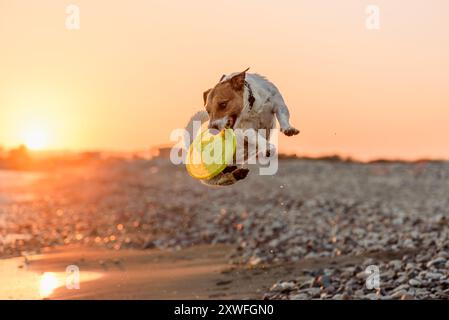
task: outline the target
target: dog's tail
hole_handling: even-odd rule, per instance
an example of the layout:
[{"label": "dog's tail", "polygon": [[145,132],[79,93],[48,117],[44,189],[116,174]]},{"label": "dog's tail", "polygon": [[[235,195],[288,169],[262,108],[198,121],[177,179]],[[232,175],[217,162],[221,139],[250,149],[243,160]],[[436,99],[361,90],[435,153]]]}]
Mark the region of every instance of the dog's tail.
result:
[{"label": "dog's tail", "polygon": [[[209,117],[207,112],[203,110],[199,111],[193,115],[186,126],[185,130],[189,133],[188,137],[185,138],[184,142],[186,149],[188,149],[196,136],[202,124],[209,120]],[[195,124],[196,121],[196,126]]]}]

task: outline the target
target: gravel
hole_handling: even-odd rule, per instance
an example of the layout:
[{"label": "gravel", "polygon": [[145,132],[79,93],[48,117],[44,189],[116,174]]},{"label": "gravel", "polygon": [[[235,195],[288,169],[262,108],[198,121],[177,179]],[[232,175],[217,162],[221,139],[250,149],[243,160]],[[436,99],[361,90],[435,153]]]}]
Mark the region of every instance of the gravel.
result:
[{"label": "gravel", "polygon": [[[149,161],[136,159],[131,161],[113,160],[82,168],[55,172],[26,192],[34,193],[34,200],[0,204],[0,258],[40,251],[43,247],[76,243],[114,249],[133,248],[177,249],[198,244],[228,243],[236,246],[229,262],[239,266],[256,268],[270,265],[350,257],[359,257],[358,262],[314,267],[303,272],[307,278],[278,279],[262,297],[267,299],[449,299],[449,163],[439,162],[358,164],[360,163],[299,160],[281,160],[276,176],[259,176],[253,167],[247,179],[232,186],[218,189],[204,186],[188,176],[183,167],[176,167],[161,159]],[[366,268],[371,265],[378,266],[380,274],[380,287],[368,290]]]}]

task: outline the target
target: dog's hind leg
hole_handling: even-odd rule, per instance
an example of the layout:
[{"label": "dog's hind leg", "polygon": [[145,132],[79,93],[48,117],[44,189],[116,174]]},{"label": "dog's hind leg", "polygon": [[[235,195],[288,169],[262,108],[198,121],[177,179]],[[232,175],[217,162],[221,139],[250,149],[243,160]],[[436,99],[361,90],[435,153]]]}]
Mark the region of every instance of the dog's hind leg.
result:
[{"label": "dog's hind leg", "polygon": [[240,180],[241,180],[245,179],[249,172],[249,169],[245,168],[240,168],[236,166],[228,166],[223,172],[211,179],[207,180],[201,180],[202,183],[206,185],[219,187],[220,186],[228,186],[233,184]]},{"label": "dog's hind leg", "polygon": [[285,135],[290,136],[297,135],[299,132],[299,130],[290,125],[289,120],[290,116],[289,111],[283,100],[283,98],[279,95],[277,95],[274,99],[273,97],[274,103],[274,108],[273,112],[275,113],[276,117],[278,120],[280,125],[280,129]]}]

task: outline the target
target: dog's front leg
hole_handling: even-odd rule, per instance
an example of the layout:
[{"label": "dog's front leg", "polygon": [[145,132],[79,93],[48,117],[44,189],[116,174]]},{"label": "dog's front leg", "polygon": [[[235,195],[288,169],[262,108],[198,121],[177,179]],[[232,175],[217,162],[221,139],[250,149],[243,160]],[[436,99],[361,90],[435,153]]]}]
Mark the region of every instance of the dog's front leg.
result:
[{"label": "dog's front leg", "polygon": [[290,136],[297,135],[299,132],[299,130],[290,125],[289,120],[290,116],[288,108],[286,107],[284,103],[278,103],[280,104],[276,104],[274,108],[274,112],[278,120],[280,125],[280,129],[285,135]]}]

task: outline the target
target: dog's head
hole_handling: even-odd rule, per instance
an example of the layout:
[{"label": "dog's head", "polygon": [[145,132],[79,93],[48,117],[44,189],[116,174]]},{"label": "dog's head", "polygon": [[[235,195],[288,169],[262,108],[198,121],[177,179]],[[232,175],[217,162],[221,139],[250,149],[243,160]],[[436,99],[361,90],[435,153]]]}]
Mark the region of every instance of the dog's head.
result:
[{"label": "dog's head", "polygon": [[243,95],[245,83],[245,76],[247,70],[235,75],[231,78],[220,82],[213,88],[208,90],[203,93],[203,97],[206,110],[209,115],[209,128],[218,130],[220,131],[225,128],[233,128],[243,108]]}]

